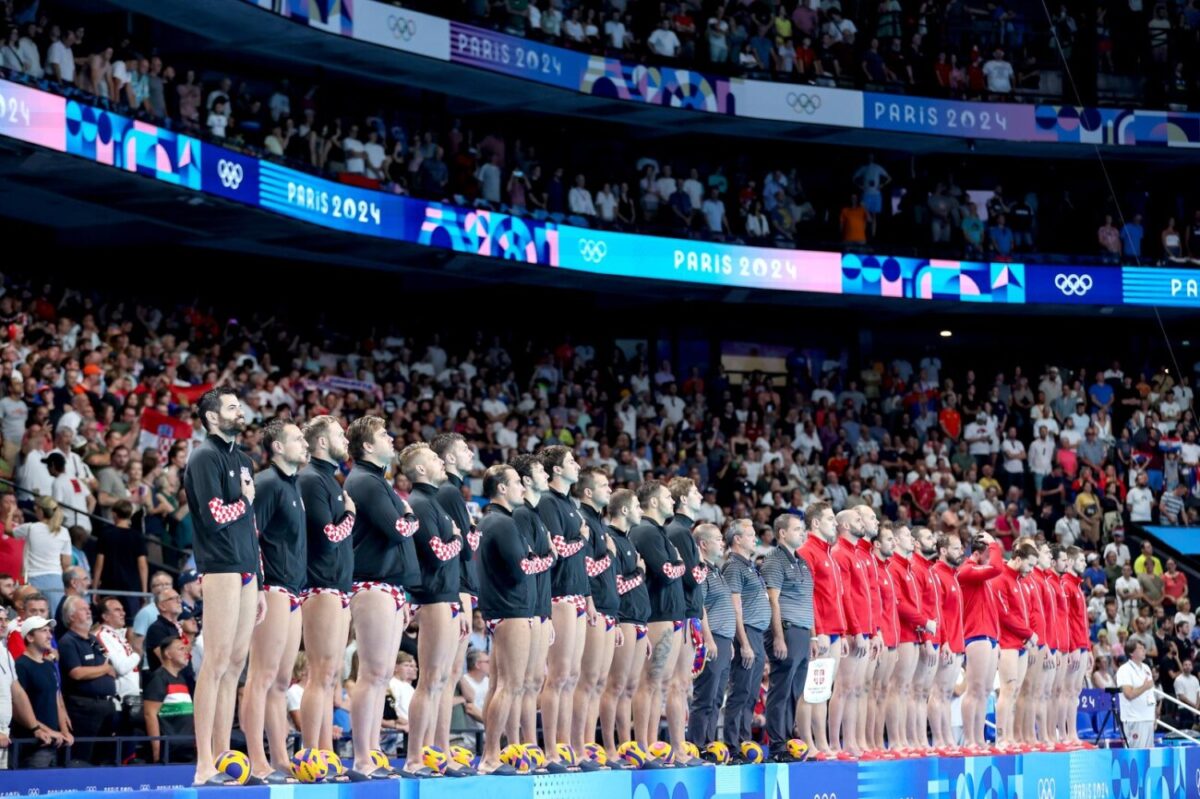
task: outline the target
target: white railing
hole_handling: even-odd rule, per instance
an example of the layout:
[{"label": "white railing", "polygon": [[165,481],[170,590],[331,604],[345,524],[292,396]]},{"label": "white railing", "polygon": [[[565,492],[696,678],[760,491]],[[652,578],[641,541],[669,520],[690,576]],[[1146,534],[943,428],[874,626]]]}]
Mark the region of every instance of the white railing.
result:
[{"label": "white railing", "polygon": [[[1187,740],[1196,745],[1200,745],[1200,739],[1190,733],[1175,728],[1159,718],[1156,722],[1157,726],[1161,727]],[[1200,716],[1200,710],[1173,697],[1156,688],[1154,692],[1158,698],[1167,700],[1195,715]]]}]

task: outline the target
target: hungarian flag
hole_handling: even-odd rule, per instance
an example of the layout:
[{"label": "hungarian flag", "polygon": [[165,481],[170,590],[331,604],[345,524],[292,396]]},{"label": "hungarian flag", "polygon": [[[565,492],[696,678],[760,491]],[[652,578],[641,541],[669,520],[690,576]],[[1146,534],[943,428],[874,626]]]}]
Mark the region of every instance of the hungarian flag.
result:
[{"label": "hungarian flag", "polygon": [[160,455],[160,462],[165,463],[172,445],[177,441],[190,441],[194,431],[191,425],[152,409],[148,408],[142,411],[140,424],[141,428],[139,447],[143,451],[149,448],[156,448]]}]

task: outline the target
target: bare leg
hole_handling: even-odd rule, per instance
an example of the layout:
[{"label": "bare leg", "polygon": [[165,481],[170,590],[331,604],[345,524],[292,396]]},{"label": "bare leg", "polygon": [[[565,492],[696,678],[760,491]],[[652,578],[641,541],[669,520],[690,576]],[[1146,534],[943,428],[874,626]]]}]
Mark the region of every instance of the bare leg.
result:
[{"label": "bare leg", "polygon": [[[574,646],[571,655],[566,682],[560,695],[559,716],[557,729],[564,743],[570,744],[576,726],[574,722],[575,699],[581,676],[581,665],[586,644],[588,627],[586,616],[577,615],[574,630]],[[582,747],[576,748],[572,745],[577,755],[582,751]],[[604,623],[602,618],[600,622],[601,628]]]},{"label": "bare leg", "polygon": [[695,653],[687,623],[680,636],[679,650],[675,659],[675,664],[667,679],[666,715],[668,727],[669,742],[673,748],[677,761],[689,762],[689,758],[683,750],[686,737],[686,721],[693,680],[692,669]]},{"label": "bare leg", "polygon": [[370,752],[377,744],[382,715],[375,715],[375,709],[395,669],[395,653],[391,648],[397,624],[395,602],[390,594],[379,591],[360,591],[351,600],[352,621],[355,629],[359,665],[356,679],[350,698],[355,770],[365,774],[372,773],[375,769],[371,767]]},{"label": "bare leg", "polygon": [[872,748],[882,751],[885,747],[885,739],[884,734],[888,703],[888,692],[896,666],[897,658],[897,652],[894,648],[890,650],[885,650],[881,653],[872,688],[872,697],[871,706],[874,712],[873,723],[869,730]]},{"label": "bare leg", "polygon": [[870,653],[864,666],[861,695],[857,704],[857,717],[856,721],[857,739],[860,746],[864,751],[876,748],[873,741],[874,706],[872,700],[874,692],[874,681],[880,660],[880,655],[876,653]]},{"label": "bare leg", "polygon": [[197,759],[195,782],[202,782],[216,774],[214,745],[228,748],[236,698],[237,682],[244,666],[257,611],[257,584],[255,580],[243,587],[240,573],[205,574],[204,583],[206,605],[205,656],[197,681],[194,702],[194,723],[196,731]]},{"label": "bare leg", "polygon": [[509,727],[509,717],[519,712],[521,696],[524,691],[533,634],[533,624],[529,619],[504,619],[496,628],[493,640],[492,659],[495,667],[493,673],[494,682],[488,698],[485,713],[484,749],[480,765],[481,772],[488,773],[499,766],[501,736]]},{"label": "bare leg", "polygon": [[423,605],[420,609],[420,634],[418,638],[418,659],[420,666],[418,682],[409,706],[409,723],[408,756],[404,767],[405,771],[414,772],[422,768],[419,754],[427,744],[432,743],[443,691],[450,678],[450,671],[459,640],[459,624],[452,614],[450,602]]},{"label": "bare leg", "polygon": [[887,733],[890,747],[894,749],[910,749],[913,744],[908,735],[907,717],[912,699],[912,681],[916,670],[919,653],[917,645],[913,643],[900,643],[898,647],[897,664],[893,674],[893,681],[887,711]]},{"label": "bare leg", "polygon": [[515,730],[515,720],[510,716],[509,740],[513,742],[536,744],[538,740],[537,729],[537,720],[538,700],[546,679],[548,643],[552,628],[552,622],[535,617],[531,648],[525,687],[522,698],[519,730]]},{"label": "bare leg", "polygon": [[303,637],[308,667],[308,674],[301,702],[302,739],[305,748],[333,749],[331,707],[335,693],[341,690],[341,678],[344,651],[347,644],[350,616],[348,609],[343,608],[341,598],[335,595],[312,594],[305,601],[303,611]]},{"label": "bare leg", "polygon": [[450,730],[454,696],[457,679],[463,673],[466,652],[469,644],[469,638],[462,638],[458,643],[450,671],[450,678],[446,684],[441,701],[432,742],[446,752],[450,750]]},{"label": "bare leg", "polygon": [[[828,701],[811,705],[811,724],[816,747],[820,751],[826,753],[832,753],[834,749],[827,734]],[[840,649],[840,641],[831,643],[828,635],[818,636],[818,648],[827,651],[826,657],[834,659],[834,665],[833,670],[835,691],[840,676],[839,672],[841,664]]]},{"label": "bare leg", "polygon": [[1014,649],[1001,650],[999,665],[1000,685],[996,705],[997,744],[1011,744],[1014,740],[1013,727],[1015,720],[1015,704],[1016,694],[1023,677],[1022,668],[1024,659],[1020,657],[1020,650]]},{"label": "bare leg", "polygon": [[563,716],[562,701],[570,702],[571,698],[566,689],[570,682],[573,659],[576,651],[577,609],[571,602],[556,602],[552,604],[553,643],[549,646],[545,684],[538,699],[541,712],[545,753],[549,762],[559,761],[557,745],[560,741],[565,743],[569,736],[570,729],[561,730],[559,724]]},{"label": "bare leg", "polygon": [[[264,726],[278,727],[277,723],[266,724],[267,705],[287,650],[292,627],[289,596],[271,591],[265,593],[269,622],[254,628],[249,656],[249,664],[240,716],[241,727],[245,734],[252,775],[259,777],[269,774],[273,769],[264,747]],[[272,739],[272,760],[278,760]],[[289,677],[292,664],[288,664]]]},{"label": "bare leg", "polygon": [[674,667],[679,648],[679,633],[674,632],[673,622],[656,622],[649,625],[650,657],[645,664],[641,682],[634,700],[634,732],[637,740],[646,745],[658,740],[658,731],[661,714],[665,682]]},{"label": "bare leg", "polygon": [[[631,723],[629,714],[632,691],[627,690],[631,684],[636,691],[636,682],[640,675],[647,648],[647,639],[638,640],[635,624],[621,624],[621,646],[614,646],[614,656],[600,704],[600,721],[603,743],[610,758],[616,758],[618,745],[629,739]],[[624,713],[620,712],[623,701]]]},{"label": "bare leg", "polygon": [[387,698],[387,685],[394,671],[394,666],[405,630],[409,620],[409,610],[406,606],[394,611],[391,617],[389,666],[391,670],[376,695],[373,718],[379,720],[372,729],[373,735],[369,747],[374,750],[382,750],[381,740],[382,732],[381,722]]},{"label": "bare leg", "polygon": [[593,738],[583,743],[596,743],[600,740],[599,722],[601,698],[606,687],[608,674],[612,667],[612,663],[615,652],[615,643],[619,633],[619,628],[615,628],[606,635],[605,652],[602,658],[601,667],[594,684],[592,697],[588,709],[588,721],[584,728]]},{"label": "bare leg", "polygon": [[597,717],[592,711],[594,706],[598,715],[599,701],[613,656],[613,641],[617,632],[606,629],[606,621],[603,616],[598,616],[598,623],[594,626],[585,626],[584,646],[579,681],[573,696],[572,728],[570,741],[577,753],[582,752],[584,745],[595,740]]},{"label": "bare leg", "polygon": [[1058,655],[1046,649],[1045,672],[1042,676],[1042,696],[1038,696],[1038,711],[1037,716],[1038,740],[1044,744],[1052,744],[1057,743],[1054,726],[1056,713],[1055,702],[1055,686],[1058,680]]},{"label": "bare leg", "polygon": [[292,672],[295,664],[301,641],[302,623],[302,611],[298,608],[292,613],[289,606],[288,635],[275,679],[269,690],[267,697],[265,724],[270,753],[271,765],[288,774],[290,762],[287,741],[291,728],[288,718],[286,693],[291,683]]}]

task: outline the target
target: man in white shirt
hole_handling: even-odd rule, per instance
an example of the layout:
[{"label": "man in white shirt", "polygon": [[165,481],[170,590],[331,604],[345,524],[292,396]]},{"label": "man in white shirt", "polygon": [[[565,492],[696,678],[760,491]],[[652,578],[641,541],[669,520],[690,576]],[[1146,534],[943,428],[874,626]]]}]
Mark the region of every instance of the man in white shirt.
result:
[{"label": "man in white shirt", "polygon": [[1116,565],[1122,567],[1127,564],[1132,562],[1131,552],[1124,541],[1124,531],[1120,529],[1113,530],[1113,541],[1106,545],[1103,555],[1106,561],[1110,552],[1114,554],[1116,558]]},{"label": "man in white shirt", "polygon": [[227,101],[223,98],[217,98],[207,116],[206,124],[209,129],[212,136],[222,139],[226,137],[229,123],[229,118],[226,111],[227,107]]},{"label": "man in white shirt", "polygon": [[987,425],[987,416],[983,413],[979,413],[973,422],[968,423],[964,431],[964,440],[968,445],[969,454],[974,458],[981,468],[984,463],[988,461],[988,457],[990,453],[990,437]]},{"label": "man in white shirt", "polygon": [[343,138],[342,143],[345,159],[347,174],[365,174],[365,150],[362,141],[358,138],[359,130],[358,125],[351,125],[348,135]]},{"label": "man in white shirt", "polygon": [[623,22],[619,11],[614,11],[610,20],[605,22],[604,31],[610,48],[619,50],[623,49],[626,43],[626,28]]},{"label": "man in white shirt", "polygon": [[1001,445],[1001,451],[1003,455],[1002,469],[1004,473],[1006,485],[1016,485],[1021,486],[1027,454],[1025,446],[1017,437],[1017,431],[1016,427],[1010,427],[1007,432],[1007,436]]},{"label": "man in white shirt", "polygon": [[1181,409],[1180,404],[1176,401],[1174,389],[1171,389],[1166,392],[1166,399],[1159,404],[1159,412],[1161,419],[1160,428],[1165,432],[1169,432],[1174,430],[1181,415]]},{"label": "man in white shirt", "polygon": [[128,640],[124,607],[120,600],[112,597],[104,598],[100,612],[100,623],[95,635],[116,673],[117,694],[123,701],[128,697],[139,697],[141,693],[139,668],[142,658],[133,648]]},{"label": "man in white shirt", "polygon": [[366,175],[372,179],[381,180],[385,179],[385,166],[387,158],[386,151],[379,139],[378,131],[372,130],[368,134],[368,140],[364,145],[364,154],[366,162]]},{"label": "man in white shirt", "polygon": [[500,166],[500,158],[499,154],[494,154],[488,161],[480,165],[475,176],[479,182],[481,196],[490,203],[497,204],[501,203],[501,182],[502,172]]},{"label": "man in white shirt", "polygon": [[1050,367],[1047,375],[1039,382],[1038,390],[1044,394],[1047,403],[1052,403],[1062,395],[1063,389],[1063,384],[1058,371],[1057,367]]},{"label": "man in white shirt", "polygon": [[1132,622],[1138,615],[1139,602],[1143,596],[1140,582],[1132,573],[1132,567],[1129,563],[1122,566],[1122,576],[1115,581],[1115,587],[1119,605],[1119,609],[1123,624],[1128,628],[1132,626]]},{"label": "man in white shirt", "polygon": [[704,494],[704,500],[697,514],[696,522],[706,522],[720,526],[724,526],[725,518],[723,512],[717,502],[716,488],[708,487]]},{"label": "man in white shirt", "polygon": [[65,472],[65,462],[61,454],[55,450],[46,457],[46,465],[53,479],[51,490],[51,495],[64,511],[64,523],[68,528],[77,526],[91,533],[92,526],[89,514],[95,510],[95,499],[84,480],[68,476]]},{"label": "man in white shirt", "polygon": [[1078,446],[1084,436],[1081,431],[1075,427],[1074,417],[1068,416],[1064,421],[1064,427],[1059,436],[1061,444],[1069,449],[1073,449]]},{"label": "man in white shirt", "polygon": [[1064,548],[1072,547],[1081,534],[1081,529],[1074,505],[1068,504],[1065,508],[1065,515],[1056,522],[1055,532],[1059,545]]},{"label": "man in white shirt", "polygon": [[56,38],[52,35],[53,40],[48,49],[46,60],[50,75],[61,83],[69,85],[74,83],[76,63],[72,48],[76,42],[74,30],[69,30],[60,38]]},{"label": "man in white shirt", "polygon": [[25,452],[24,460],[19,466],[17,472],[17,483],[22,490],[41,496],[50,496],[53,486],[53,479],[44,461],[49,453],[47,449],[47,434],[39,428],[29,430],[27,441],[23,448]]},{"label": "man in white shirt", "polygon": [[74,431],[69,428],[60,426],[56,431],[54,440],[55,446],[53,452],[57,452],[63,455],[65,463],[65,473],[68,478],[78,479],[86,483],[89,490],[95,492],[99,487],[92,471],[80,455],[73,451],[72,446],[75,439]]},{"label": "man in white shirt", "polygon": [[1174,685],[1176,697],[1182,702],[1195,709],[1200,710],[1200,682],[1193,672],[1193,661],[1185,658],[1182,662],[1183,673],[1176,677]]},{"label": "man in white shirt", "polygon": [[584,175],[578,174],[575,180],[575,186],[571,188],[568,197],[568,204],[571,213],[584,216],[593,217],[597,214],[590,194],[586,188],[586,180]]},{"label": "man in white shirt", "polygon": [[616,195],[612,192],[611,185],[606,182],[600,191],[597,192],[594,198],[594,205],[598,213],[600,219],[604,222],[611,223],[615,221],[616,217],[615,213],[618,202]]},{"label": "man in white shirt", "polygon": [[36,25],[30,24],[25,33],[18,41],[17,52],[23,67],[22,71],[31,77],[39,80],[44,77],[44,71],[39,50],[35,40],[36,32]]},{"label": "man in white shirt", "polygon": [[1039,426],[1038,431],[1039,437],[1030,445],[1028,457],[1031,472],[1033,476],[1035,489],[1040,489],[1043,479],[1052,472],[1055,449],[1055,443],[1046,426]]},{"label": "man in white shirt", "polygon": [[1010,94],[1013,89],[1013,68],[1004,58],[1004,52],[1000,47],[994,51],[993,58],[985,63],[983,67],[983,72],[987,82],[989,92],[1000,94]]},{"label": "man in white shirt", "polygon": [[670,21],[665,18],[660,22],[660,27],[651,34],[647,41],[648,47],[657,55],[669,58],[675,58],[680,48],[680,42],[674,31],[670,30]]},{"label": "man in white shirt", "polygon": [[1144,472],[1139,474],[1135,487],[1129,490],[1126,500],[1132,522],[1149,523],[1152,519],[1153,495],[1152,490],[1148,487],[1148,476]]},{"label": "man in white shirt", "polygon": [[1152,747],[1153,743],[1157,704],[1154,681],[1150,667],[1145,664],[1146,651],[1143,642],[1131,641],[1128,661],[1117,670],[1116,685],[1121,690],[1120,715],[1128,747],[1136,749]]}]

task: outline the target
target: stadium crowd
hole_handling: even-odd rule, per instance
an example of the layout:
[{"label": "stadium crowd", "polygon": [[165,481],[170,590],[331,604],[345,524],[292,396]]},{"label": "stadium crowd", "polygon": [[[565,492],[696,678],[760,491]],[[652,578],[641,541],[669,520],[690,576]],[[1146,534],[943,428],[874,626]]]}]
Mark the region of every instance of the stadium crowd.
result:
[{"label": "stadium crowd", "polygon": [[[456,119],[439,102],[399,88],[364,96],[330,80],[235,78],[199,64],[179,68],[149,39],[58,25],[43,15],[34,23],[10,31],[1,62],[11,76],[268,158],[369,188],[590,226],[767,246],[840,248],[1006,260],[1034,253],[1069,253],[1110,262],[1182,263],[1200,261],[1200,216],[1171,177],[1113,168],[1119,194],[1113,198],[1094,168],[1060,164],[1013,179],[1006,164],[984,160],[881,158],[855,152],[846,159],[796,159],[753,148],[736,156],[714,159],[712,147],[701,143],[667,148],[577,132],[548,137],[544,125],[511,120]],[[596,152],[607,154],[598,167]]]},{"label": "stadium crowd", "polygon": [[[732,2],[728,0],[680,0],[668,3],[584,0],[465,0],[449,13],[479,25],[573,49],[727,74],[978,100],[1012,100],[1015,95],[1072,101],[1071,78],[1094,81],[1095,72],[1143,78],[1147,98],[1185,106],[1195,97],[1195,45],[1200,27],[1200,11],[1191,3],[1103,3],[1093,7],[1075,3],[1047,5],[1016,0],[988,4],[973,0],[930,0],[906,5],[894,0],[871,3],[843,3],[838,0],[798,0],[794,2]],[[448,15],[445,3],[417,2],[414,6],[433,15]],[[1076,74],[1064,75],[1064,63]]]},{"label": "stadium crowd", "polygon": [[[202,588],[194,567],[195,518],[183,486],[188,459],[205,438],[195,403],[212,385],[236,388],[246,422],[239,447],[256,471],[267,467],[270,422],[327,416],[344,425],[368,415],[382,418],[397,450],[451,432],[464,437],[461,495],[473,526],[488,504],[480,478],[488,469],[552,445],[565,446],[581,465],[610,475],[612,488],[636,490],[651,481],[687,477],[697,488],[693,521],[747,538],[745,554],[762,559],[775,548],[782,521],[825,503],[837,514],[863,506],[891,522],[976,541],[985,533],[1010,550],[1022,540],[1084,550],[1089,560],[1084,579],[1097,686],[1107,685],[1136,640],[1145,643],[1163,689],[1193,704],[1195,623],[1185,579],[1171,559],[1163,566],[1147,542],[1135,560],[1125,541],[1126,528],[1142,524],[1195,525],[1200,519],[1199,456],[1190,375],[1123,369],[1119,362],[1069,370],[1050,363],[1014,367],[991,376],[945,368],[936,353],[849,365],[798,352],[779,373],[730,373],[720,362],[678,370],[668,361],[591,337],[525,340],[481,333],[453,338],[398,329],[364,338],[350,328],[298,331],[276,318],[231,319],[220,307],[143,305],[131,297],[88,293],[8,278],[0,302],[4,395],[0,402],[0,475],[8,489],[0,500],[0,605],[8,614],[8,645],[17,664],[13,706],[18,727],[46,742],[26,763],[51,764],[60,738],[145,729],[161,734],[189,733],[193,669],[203,656]],[[481,724],[492,643],[476,613],[464,673],[458,676],[457,720],[465,727]],[[417,647],[409,629],[387,695],[384,726],[391,736],[406,729]],[[410,473],[395,468],[387,478],[400,499],[416,499]],[[339,738],[351,724],[340,681],[334,700]],[[298,711],[305,664],[299,662],[287,706]],[[76,747],[75,757],[112,760],[112,749]],[[341,679],[354,680],[353,643]],[[150,558],[179,574],[150,574]],[[22,708],[19,692],[31,701],[37,722]],[[170,757],[192,757],[189,746],[175,746]],[[152,604],[122,593],[150,592]],[[166,758],[157,744],[145,757]]]}]

